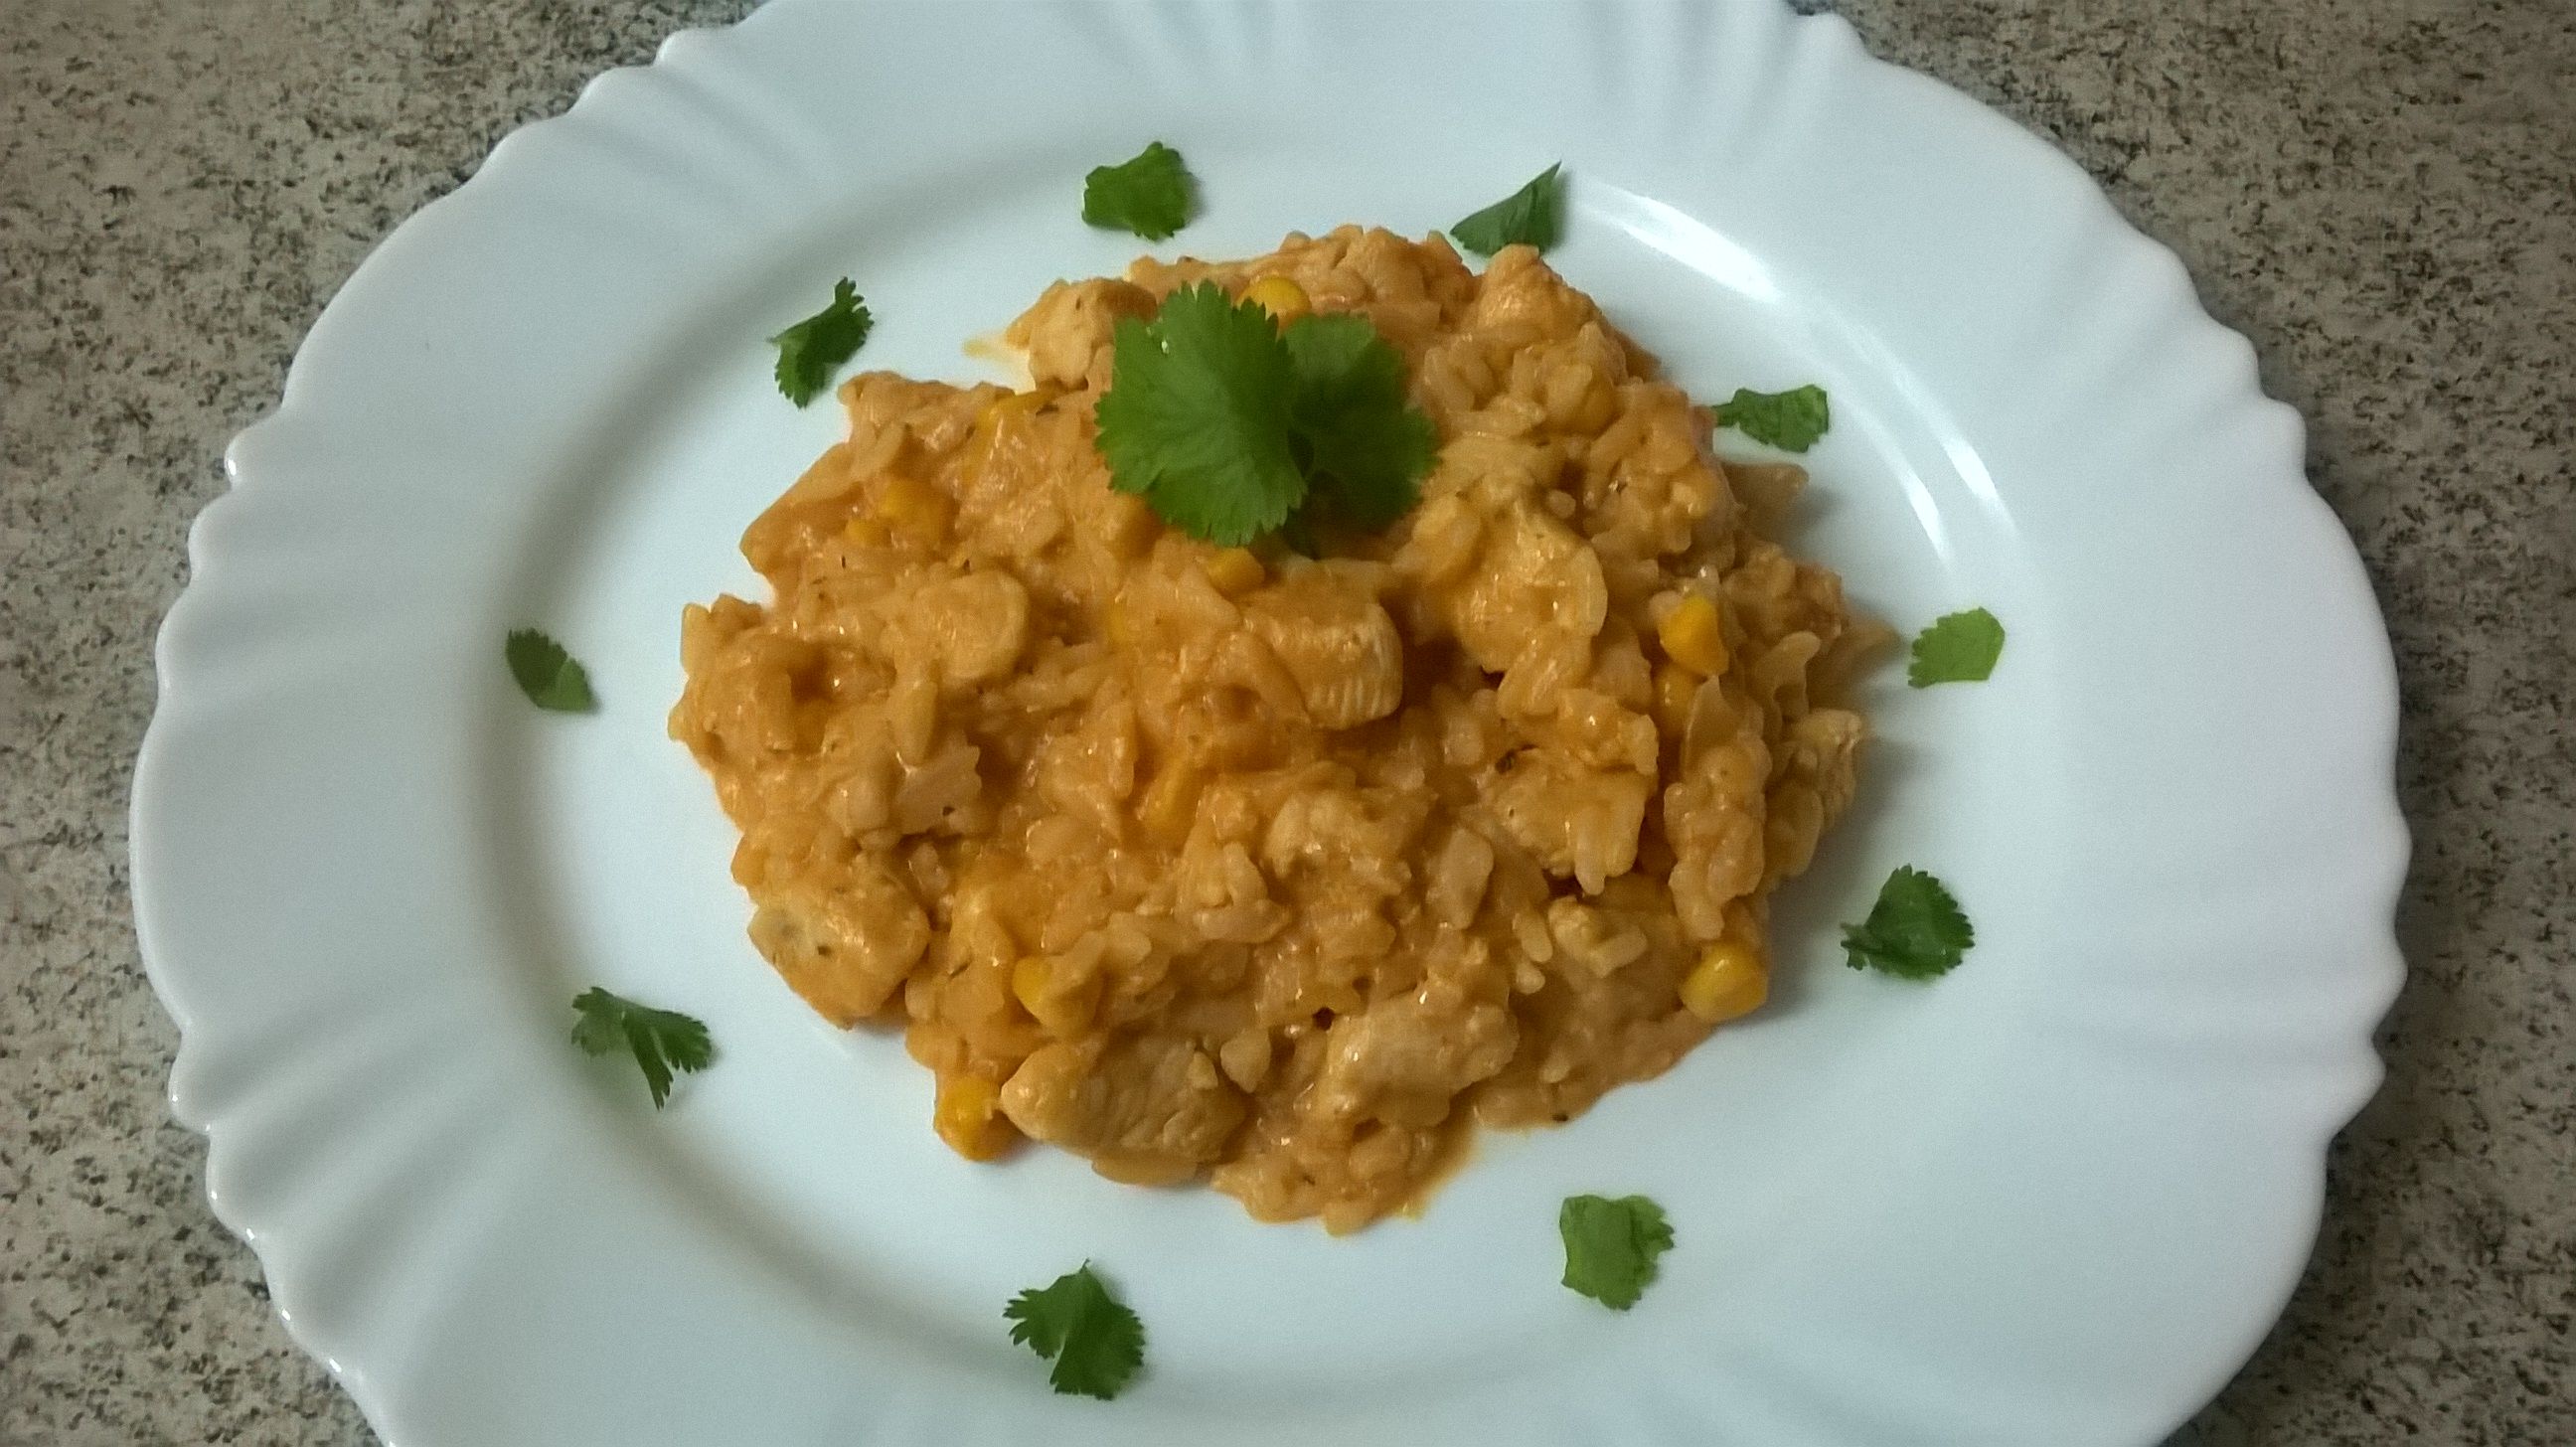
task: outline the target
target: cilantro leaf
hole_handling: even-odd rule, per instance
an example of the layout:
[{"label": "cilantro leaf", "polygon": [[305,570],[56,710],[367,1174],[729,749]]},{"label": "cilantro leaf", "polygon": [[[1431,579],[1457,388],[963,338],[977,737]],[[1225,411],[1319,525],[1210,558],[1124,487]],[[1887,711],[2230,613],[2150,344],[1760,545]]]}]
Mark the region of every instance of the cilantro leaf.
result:
[{"label": "cilantro leaf", "polygon": [[1236,547],[1283,526],[1311,541],[1311,519],[1298,516],[1313,493],[1324,511],[1355,527],[1380,528],[1411,506],[1437,447],[1433,424],[1407,400],[1403,360],[1361,316],[1302,316],[1283,333],[1270,313],[1254,303],[1233,301],[1212,282],[1173,291],[1151,320],[1121,319],[1113,330],[1113,383],[1097,404],[1095,442],[1119,490],[1142,496],[1167,523],[1205,541]]},{"label": "cilantro leaf", "polygon": [[1912,641],[1907,682],[1916,689],[1946,682],[1983,681],[1990,676],[2005,642],[2005,629],[1991,613],[1980,607],[1939,617]]},{"label": "cilantro leaf", "polygon": [[1622,1312],[1632,1307],[1657,1274],[1657,1258],[1674,1244],[1674,1234],[1661,1208],[1649,1198],[1634,1195],[1614,1200],[1597,1195],[1575,1195],[1564,1200],[1558,1222],[1566,1256],[1562,1285]]},{"label": "cilantro leaf", "polygon": [[1543,253],[1557,243],[1563,232],[1565,188],[1560,164],[1551,166],[1511,195],[1460,220],[1450,228],[1450,236],[1462,247],[1488,257],[1514,243],[1529,244]]},{"label": "cilantro leaf", "polygon": [[714,1049],[705,1024],[685,1014],[648,1007],[594,986],[575,998],[576,1022],[569,1038],[589,1055],[601,1056],[623,1049],[631,1053],[643,1075],[656,1109],[666,1104],[675,1071],[692,1072],[703,1070],[714,1060]]},{"label": "cilantro leaf", "polygon": [[1345,314],[1309,314],[1292,321],[1284,333],[1297,386],[1290,415],[1312,479],[1337,519],[1365,531],[1383,528],[1408,511],[1419,498],[1418,481],[1429,470],[1437,447],[1437,434],[1428,416],[1408,403],[1403,359],[1362,316]]},{"label": "cilantro leaf", "polygon": [[768,339],[779,349],[774,374],[780,392],[800,408],[829,388],[832,373],[858,351],[871,330],[873,318],[848,278],[838,281],[829,306]]},{"label": "cilantro leaf", "polygon": [[1851,968],[1872,968],[1901,978],[1922,980],[1938,977],[1958,965],[1975,940],[1972,927],[1950,892],[1933,876],[1904,865],[1891,873],[1864,923],[1844,926],[1843,937]]},{"label": "cilantro leaf", "polygon": [[505,640],[505,659],[515,681],[533,704],[550,711],[589,712],[597,705],[585,669],[556,641],[536,629],[518,629],[508,634]]},{"label": "cilantro leaf", "polygon": [[1113,382],[1096,406],[1096,442],[1119,490],[1142,496],[1166,521],[1197,537],[1228,546],[1243,544],[1278,526],[1303,499],[1307,484],[1290,446],[1289,391],[1293,375],[1289,351],[1270,315],[1257,305],[1234,303],[1212,282],[1172,292],[1150,322],[1122,317],[1113,332]]},{"label": "cilantro leaf", "polygon": [[1135,157],[1117,165],[1096,167],[1086,174],[1081,218],[1091,226],[1125,230],[1150,241],[1161,241],[1186,225],[1194,196],[1194,182],[1178,152],[1156,140]]},{"label": "cilantro leaf", "polygon": [[1047,1286],[1023,1291],[1006,1305],[1003,1316],[1013,1323],[1010,1340],[1030,1347],[1040,1358],[1054,1361],[1049,1382],[1059,1394],[1081,1394],[1108,1401],[1125,1388],[1142,1363],[1145,1330],[1134,1312],[1121,1303],[1088,1263]]},{"label": "cilantro leaf", "polygon": [[1823,389],[1811,384],[1781,392],[1765,393],[1739,388],[1729,400],[1709,408],[1716,425],[1736,428],[1755,441],[1792,452],[1804,453],[1830,429],[1829,399]]}]

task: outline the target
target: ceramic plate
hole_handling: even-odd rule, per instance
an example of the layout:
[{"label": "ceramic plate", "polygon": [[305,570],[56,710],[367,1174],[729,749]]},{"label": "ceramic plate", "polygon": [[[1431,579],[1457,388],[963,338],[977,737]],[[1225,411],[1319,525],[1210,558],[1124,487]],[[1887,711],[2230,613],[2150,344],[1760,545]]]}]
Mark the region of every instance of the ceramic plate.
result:
[{"label": "ceramic plate", "polygon": [[[192,538],[193,581],[160,636],[161,696],[135,782],[136,897],[145,958],[183,1032],[174,1108],[208,1137],[214,1209],[261,1254],[286,1321],[397,1447],[618,1444],[1407,1443],[2148,1443],[2215,1391],[2275,1317],[2313,1240],[2325,1144],[2378,1079],[2368,1035],[2400,978],[2388,921],[2406,846],[2392,796],[2393,670],[2362,570],[2303,474],[2300,421],[2259,391],[2251,348],[2204,316],[2176,259],[2129,230],[2074,165],[1956,93],[1868,59],[1845,24],[1768,5],[886,6],[783,0],[729,31],[688,34],[501,145],[478,177],[395,232],[326,311]],[[1489,1139],[1425,1215],[1346,1238],[1253,1222],[1214,1192],[1121,1188],[1057,1152],[970,1166],[928,1130],[929,1079],[888,1035],[827,1028],[754,955],[709,785],[665,733],[682,603],[758,586],[734,549],[741,528],[841,431],[837,408],[783,403],[763,340],[852,275],[880,317],[866,365],[971,379],[962,341],[998,329],[1052,278],[1116,272],[1140,245],[1078,221],[1082,173],[1162,138],[1203,180],[1204,217],[1160,251],[1241,256],[1346,220],[1436,229],[1560,160],[1575,178],[1568,240],[1550,258],[1697,393],[1823,382],[1836,411],[1798,543],[1901,629],[1982,604],[2012,630],[1990,684],[1911,691],[1886,667],[1864,700],[1880,735],[1856,810],[1781,903],[1776,1004],[1563,1130]],[[1115,1404],[1050,1395],[1041,1363],[1004,1339],[1002,1302],[1088,1259],[1115,1275],[1151,1330],[1150,1374]],[[1977,922],[1969,964],[1930,988],[1845,970],[1833,938],[1898,862],[1948,879]],[[1578,1190],[1657,1197],[1681,1236],[1642,1305],[1615,1315],[1557,1285],[1556,1202]],[[724,1056],[657,1115],[632,1076],[570,1049],[568,1001],[598,982],[709,1020]],[[512,689],[499,641],[525,623],[549,628],[589,664],[604,704],[594,717],[538,715]]]}]

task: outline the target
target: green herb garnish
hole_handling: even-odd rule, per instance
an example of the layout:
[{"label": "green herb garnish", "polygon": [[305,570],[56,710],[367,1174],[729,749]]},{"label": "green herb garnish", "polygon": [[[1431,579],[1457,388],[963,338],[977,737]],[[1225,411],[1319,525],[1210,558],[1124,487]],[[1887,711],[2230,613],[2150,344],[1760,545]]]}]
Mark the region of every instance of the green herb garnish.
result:
[{"label": "green herb garnish", "polygon": [[577,1017],[570,1039],[591,1056],[601,1056],[623,1049],[631,1054],[642,1073],[655,1108],[663,1107],[668,1097],[675,1071],[694,1072],[705,1069],[715,1056],[707,1026],[686,1014],[648,1007],[595,986],[575,998],[573,1004]]},{"label": "green herb garnish", "polygon": [[1823,388],[1810,384],[1774,394],[1739,388],[1729,400],[1709,408],[1716,425],[1735,428],[1755,441],[1795,453],[1804,453],[1830,429],[1830,406]]},{"label": "green herb garnish", "polygon": [[1562,1285],[1622,1312],[1632,1307],[1657,1274],[1657,1258],[1674,1245],[1674,1234],[1660,1206],[1643,1195],[1612,1199],[1596,1195],[1575,1195],[1564,1200],[1558,1222],[1566,1257]]},{"label": "green herb garnish", "polygon": [[1863,924],[1844,926],[1843,937],[1850,967],[1857,969],[1869,968],[1903,978],[1920,980],[1938,977],[1958,965],[1975,940],[1971,924],[1949,891],[1935,877],[1910,867],[1899,867],[1890,875]]},{"label": "green herb garnish", "polygon": [[873,319],[849,278],[837,282],[830,305],[769,339],[779,349],[774,374],[780,392],[800,408],[829,388],[832,373],[858,351],[871,330]]},{"label": "green herb garnish", "polygon": [[1117,165],[1096,167],[1086,175],[1081,219],[1095,227],[1126,230],[1151,242],[1166,239],[1186,224],[1194,197],[1194,183],[1178,152],[1156,140],[1135,157]]},{"label": "green herb garnish", "polygon": [[1302,315],[1282,330],[1269,313],[1254,303],[1232,301],[1212,282],[1172,292],[1149,322],[1122,317],[1113,334],[1113,380],[1096,408],[1096,444],[1119,490],[1142,496],[1167,523],[1203,540],[1235,547],[1282,527],[1311,503],[1334,521],[1365,528],[1383,526],[1411,506],[1438,445],[1434,426],[1406,399],[1403,360],[1363,318],[1350,314]]},{"label": "green herb garnish", "polygon": [[505,659],[515,681],[532,703],[545,710],[568,712],[590,712],[597,704],[584,669],[558,642],[534,628],[510,632],[505,639]]},{"label": "green herb garnish", "polygon": [[1989,612],[1981,607],[1940,617],[1913,640],[1908,671],[1909,685],[1919,688],[1945,682],[1984,681],[1990,676],[2006,640],[2002,624]]},{"label": "green herb garnish", "polygon": [[1488,257],[1512,244],[1529,244],[1544,253],[1562,238],[1566,184],[1559,165],[1552,165],[1511,195],[1462,219],[1450,228],[1450,236],[1462,247]]},{"label": "green herb garnish", "polygon": [[1322,487],[1327,512],[1337,521],[1370,532],[1391,524],[1419,500],[1418,480],[1428,471],[1439,444],[1431,419],[1407,401],[1404,361],[1363,316],[1344,313],[1302,315],[1283,330],[1295,384],[1291,403],[1292,452],[1299,453],[1306,473]]},{"label": "green herb garnish", "polygon": [[1130,1381],[1141,1365],[1145,1334],[1137,1314],[1118,1301],[1088,1263],[1045,1287],[1023,1291],[1006,1306],[1003,1316],[1012,1323],[1010,1340],[1027,1346],[1041,1358],[1053,1361],[1049,1381],[1057,1393],[1086,1395],[1103,1400],[1114,1398]]}]

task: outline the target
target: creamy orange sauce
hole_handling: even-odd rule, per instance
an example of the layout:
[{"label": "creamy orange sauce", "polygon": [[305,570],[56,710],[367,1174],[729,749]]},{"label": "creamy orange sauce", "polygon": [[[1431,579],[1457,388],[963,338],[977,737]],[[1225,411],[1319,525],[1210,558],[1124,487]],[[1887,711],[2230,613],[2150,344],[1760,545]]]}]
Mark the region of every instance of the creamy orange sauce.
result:
[{"label": "creamy orange sauce", "polygon": [[[1825,701],[1875,627],[1854,624],[1832,572],[1788,556],[1756,526],[1799,482],[1794,469],[1726,469],[1710,455],[1706,415],[1534,252],[1512,248],[1476,275],[1445,244],[1347,228],[1240,263],[1138,261],[1125,279],[1057,284],[1009,330],[1033,385],[960,387],[869,372],[841,388],[851,428],[743,537],[774,598],[689,608],[682,630],[688,685],[671,718],[744,833],[733,871],[756,905],[751,938],[793,988],[836,1024],[891,1023],[939,1082],[934,1128],[964,1156],[987,1160],[1028,1137],[1079,1153],[1119,1181],[1209,1180],[1265,1220],[1315,1216],[1339,1231],[1403,1208],[1463,1152],[1468,1126],[1564,1122],[1614,1086],[1653,1076],[1766,994],[1768,893],[1804,865],[1851,792],[1862,719]],[[1363,312],[1401,353],[1443,444],[1419,507],[1382,536],[1339,539],[1326,560],[1194,542],[1112,488],[1091,440],[1113,323],[1202,278],[1273,307]]]}]

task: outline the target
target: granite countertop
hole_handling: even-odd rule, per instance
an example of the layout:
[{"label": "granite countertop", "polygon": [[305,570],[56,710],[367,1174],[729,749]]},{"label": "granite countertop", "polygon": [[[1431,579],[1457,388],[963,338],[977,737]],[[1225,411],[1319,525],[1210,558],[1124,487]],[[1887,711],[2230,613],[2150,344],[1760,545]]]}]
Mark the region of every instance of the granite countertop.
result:
[{"label": "granite countertop", "polygon": [[[2186,1438],[2211,1444],[2576,1443],[2576,1006],[2576,424],[2576,11],[2560,0],[2221,0],[2052,6],[2028,0],[1854,0],[1842,7],[1877,52],[1955,83],[2070,150],[2137,224],[2181,253],[2216,316],[2255,339],[2266,385],[2308,417],[2313,479],[2355,537],[2389,619],[2405,695],[2400,787],[2418,847],[2398,927],[2414,973],[2382,1034],[2389,1082],[2335,1148],[2321,1244],[2285,1322]],[[564,107],[591,74],[645,58],[668,31],[738,15],[730,0],[12,0],[0,10],[0,1447],[369,1441],[359,1414],[273,1320],[255,1261],[211,1219],[201,1195],[202,1142],[168,1120],[163,1086],[176,1035],[143,981],[128,913],[125,808],[130,764],[152,703],[151,632],[183,581],[187,523],[220,488],[223,442],[273,403],[299,336],[369,247],[407,214],[465,179],[502,134]]]}]

